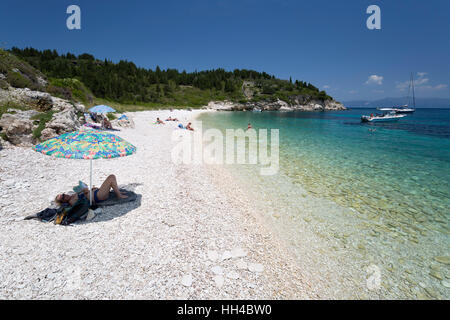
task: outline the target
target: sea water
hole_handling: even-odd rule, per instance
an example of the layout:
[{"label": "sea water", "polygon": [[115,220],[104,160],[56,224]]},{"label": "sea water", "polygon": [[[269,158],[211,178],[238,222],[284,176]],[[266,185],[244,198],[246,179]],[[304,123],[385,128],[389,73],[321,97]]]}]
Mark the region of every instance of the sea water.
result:
[{"label": "sea water", "polygon": [[386,298],[450,298],[449,288],[450,178],[450,109],[419,109],[396,122],[388,123],[362,123],[359,118],[363,114],[378,113],[375,109],[356,108],[346,111],[314,112],[219,112],[202,114],[203,128],[229,129],[246,128],[249,122],[256,129],[279,129],[280,167],[277,175],[264,177],[259,174],[259,166],[243,165],[227,166],[246,186],[273,217],[281,218],[287,226],[282,232],[292,232],[288,237],[295,247],[296,230],[306,228],[323,239],[325,244],[320,250],[345,255],[355,269],[361,271],[360,277],[364,277],[363,269],[374,266],[382,276],[376,288],[361,280],[356,285],[373,297]]}]

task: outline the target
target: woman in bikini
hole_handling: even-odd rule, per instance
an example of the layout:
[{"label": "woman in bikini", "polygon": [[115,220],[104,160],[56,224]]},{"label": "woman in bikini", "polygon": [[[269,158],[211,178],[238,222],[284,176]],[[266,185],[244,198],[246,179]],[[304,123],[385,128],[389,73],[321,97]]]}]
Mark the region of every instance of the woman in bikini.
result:
[{"label": "woman in bikini", "polygon": [[[92,188],[93,194],[93,203],[97,204],[108,199],[110,191],[112,188],[118,198],[127,198],[127,196],[121,193],[119,190],[117,182],[115,175],[109,175],[99,188]],[[85,197],[90,201],[90,193],[88,187],[82,190],[83,193],[78,194],[76,193],[72,195],[66,194],[64,193],[56,195],[55,202],[59,204],[68,203],[71,207],[78,201],[79,197]]]}]

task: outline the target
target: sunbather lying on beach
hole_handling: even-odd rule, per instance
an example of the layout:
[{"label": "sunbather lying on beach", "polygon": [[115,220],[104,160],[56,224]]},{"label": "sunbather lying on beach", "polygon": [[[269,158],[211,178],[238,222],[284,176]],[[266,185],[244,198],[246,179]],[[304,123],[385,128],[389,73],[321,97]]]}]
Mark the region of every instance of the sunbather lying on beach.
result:
[{"label": "sunbather lying on beach", "polygon": [[[102,184],[99,188],[92,188],[93,194],[93,203],[99,203],[108,199],[110,191],[112,188],[118,198],[127,198],[127,196],[122,194],[119,190],[117,182],[115,175],[109,175]],[[78,201],[79,197],[85,197],[90,201],[90,195],[89,188],[83,188],[82,193],[76,194],[71,195],[63,193],[64,194],[58,194],[55,199],[55,202],[61,205],[61,204],[66,203],[72,206]]]},{"label": "sunbather lying on beach", "polygon": [[165,120],[168,121],[180,121],[176,118],[173,118],[170,116]]},{"label": "sunbather lying on beach", "polygon": [[157,117],[156,124],[165,124],[163,121],[158,118]]},{"label": "sunbather lying on beach", "polygon": [[194,131],[194,130],[191,126],[191,122],[189,122],[185,128],[188,130]]}]

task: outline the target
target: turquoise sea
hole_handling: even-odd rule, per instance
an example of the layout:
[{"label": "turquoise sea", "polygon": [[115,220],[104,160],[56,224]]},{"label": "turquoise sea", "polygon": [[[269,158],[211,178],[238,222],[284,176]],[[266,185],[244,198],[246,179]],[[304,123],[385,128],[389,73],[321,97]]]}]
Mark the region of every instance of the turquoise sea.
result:
[{"label": "turquoise sea", "polygon": [[[449,298],[450,214],[450,109],[420,109],[397,122],[368,124],[360,123],[360,115],[376,113],[375,109],[355,108],[347,111],[323,112],[221,112],[201,114],[204,129],[215,127],[222,130],[229,128],[246,128],[249,121],[255,129],[279,129],[280,142],[280,170],[276,176],[260,177],[257,166],[245,165],[227,166],[244,183],[249,182],[248,189],[258,195],[264,195],[260,200],[273,209],[282,208],[281,212],[290,219],[278,219],[289,223],[288,232],[295,233],[295,220],[303,228],[307,225],[337,252],[347,252],[355,268],[361,269],[371,264],[378,266],[382,274],[380,290],[369,290],[369,295],[384,298]],[[335,211],[330,209],[330,203],[340,209]]]}]

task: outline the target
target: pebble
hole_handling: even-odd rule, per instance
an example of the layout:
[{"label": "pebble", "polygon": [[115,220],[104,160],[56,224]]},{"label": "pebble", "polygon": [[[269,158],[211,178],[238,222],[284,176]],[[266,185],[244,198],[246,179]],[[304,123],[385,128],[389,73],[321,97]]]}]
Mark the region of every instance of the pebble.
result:
[{"label": "pebble", "polygon": [[443,280],[443,278],[442,274],[434,270],[432,270],[429,274],[433,277],[439,280]]},{"label": "pebble", "polygon": [[248,265],[248,270],[255,273],[260,273],[264,271],[264,266],[262,264],[256,263],[251,263],[249,264]]},{"label": "pebble", "polygon": [[235,280],[239,278],[239,274],[237,273],[238,272],[232,271],[227,274],[227,278],[233,279]]},{"label": "pebble", "polygon": [[247,254],[247,252],[241,248],[236,248],[231,251],[232,258],[236,258],[245,257]]},{"label": "pebble", "polygon": [[208,251],[207,256],[208,254],[208,259],[212,261],[216,261],[217,260],[219,256],[217,252],[215,251]]},{"label": "pebble", "polygon": [[213,280],[214,280],[217,287],[220,288],[222,287],[224,283],[224,279],[223,276],[219,275],[215,275],[217,276],[214,276]]},{"label": "pebble", "polygon": [[434,298],[438,298],[439,296],[437,292],[434,289],[427,287],[425,288],[424,289],[428,295],[429,295]]},{"label": "pebble", "polygon": [[237,261],[236,263],[236,267],[241,270],[244,270],[248,268],[247,263],[244,261]]},{"label": "pebble", "polygon": [[437,256],[433,258],[438,262],[448,265],[450,265],[450,256]]},{"label": "pebble", "polygon": [[191,286],[193,282],[193,278],[191,274],[186,274],[188,275],[184,275],[181,281],[181,284],[187,287],[190,287]]},{"label": "pebble", "polygon": [[224,260],[231,259],[232,257],[232,255],[230,251],[225,251],[222,255],[221,259],[222,261]]},{"label": "pebble", "polygon": [[223,270],[222,267],[218,266],[215,266],[211,268],[211,270],[214,274],[218,275],[222,275],[223,274]]},{"label": "pebble", "polygon": [[446,280],[442,280],[441,283],[444,287],[449,288],[450,288],[450,281]]}]

